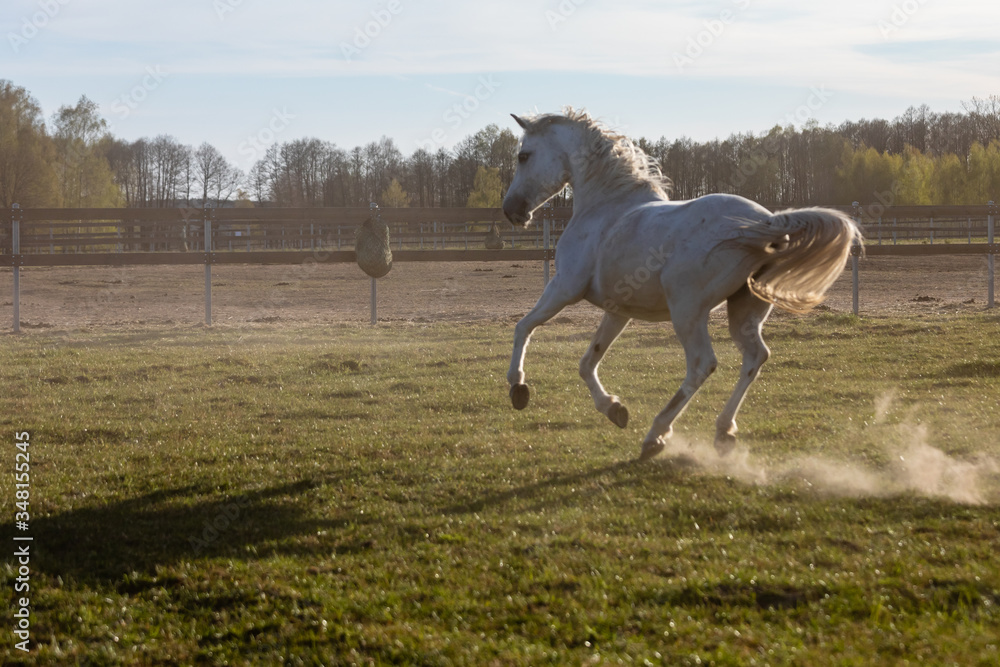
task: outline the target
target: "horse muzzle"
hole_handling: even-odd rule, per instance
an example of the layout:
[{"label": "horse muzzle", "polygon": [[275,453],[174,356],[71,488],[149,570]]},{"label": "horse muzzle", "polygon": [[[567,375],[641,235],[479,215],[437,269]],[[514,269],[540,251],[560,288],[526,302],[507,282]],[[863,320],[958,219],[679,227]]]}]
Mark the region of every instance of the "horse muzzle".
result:
[{"label": "horse muzzle", "polygon": [[527,227],[532,218],[532,214],[528,207],[527,202],[521,198],[512,202],[504,201],[503,206],[503,210],[504,214],[511,224],[523,227]]}]

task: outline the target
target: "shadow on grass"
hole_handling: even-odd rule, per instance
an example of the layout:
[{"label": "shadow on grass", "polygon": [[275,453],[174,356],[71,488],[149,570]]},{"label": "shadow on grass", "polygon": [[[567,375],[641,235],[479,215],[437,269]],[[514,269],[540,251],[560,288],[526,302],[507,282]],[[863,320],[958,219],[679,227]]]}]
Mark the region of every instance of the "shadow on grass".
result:
[{"label": "shadow on grass", "polygon": [[966,362],[955,364],[951,366],[941,374],[944,378],[993,378],[1000,377],[1000,360],[995,361],[977,360],[976,361]]},{"label": "shadow on grass", "polygon": [[573,488],[584,483],[596,480],[608,475],[619,476],[617,480],[602,486],[612,488],[638,483],[650,474],[662,477],[665,472],[670,472],[669,468],[651,465],[633,460],[568,474],[556,475],[543,480],[504,491],[466,499],[440,509],[443,514],[452,515],[473,513],[502,506],[512,502],[544,498],[544,506],[549,507],[579,503],[579,495],[567,490],[561,497],[553,497],[553,492],[557,492],[568,487]]},{"label": "shadow on grass", "polygon": [[[159,567],[208,558],[251,560],[278,555],[315,555],[319,549],[341,553],[366,552],[374,544],[367,528],[386,522],[383,516],[348,513],[318,518],[303,496],[325,481],[302,480],[220,497],[217,487],[191,485],[153,491],[134,497],[73,509],[30,521],[31,550],[33,572],[83,585],[116,586],[131,580],[150,581]],[[470,513],[526,500],[546,507],[577,504],[581,499],[574,487],[596,484],[605,490],[638,484],[651,475],[663,478],[664,468],[631,462],[620,463],[555,476],[520,487],[462,499],[446,507],[419,509],[413,519],[420,523],[422,517]],[[385,526],[390,534],[403,536],[411,527],[422,535],[426,528],[405,520],[398,526]],[[0,525],[5,534],[18,534],[12,521]],[[322,547],[309,540],[323,533]]]},{"label": "shadow on grass", "polygon": [[[129,574],[152,575],[157,566],[168,566],[184,561],[212,557],[259,558],[286,551],[296,552],[295,539],[325,530],[337,530],[375,520],[365,517],[345,516],[319,519],[312,517],[299,498],[316,484],[306,480],[218,498],[201,499],[216,491],[197,486],[161,490],[99,506],[89,506],[31,520],[30,527],[32,563],[33,571],[82,583],[116,582]],[[7,534],[17,534],[14,524],[6,523],[0,527]]]}]

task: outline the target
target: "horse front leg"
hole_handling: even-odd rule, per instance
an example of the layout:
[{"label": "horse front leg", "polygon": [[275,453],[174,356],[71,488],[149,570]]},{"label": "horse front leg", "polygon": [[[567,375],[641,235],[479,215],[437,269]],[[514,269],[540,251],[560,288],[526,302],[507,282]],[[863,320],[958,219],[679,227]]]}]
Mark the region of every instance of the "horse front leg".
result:
[{"label": "horse front leg", "polygon": [[524,381],[525,375],[523,368],[525,353],[533,331],[563,310],[566,306],[579,300],[569,293],[558,282],[558,278],[549,283],[535,306],[515,326],[514,342],[510,366],[507,376],[510,387],[509,395],[514,409],[521,410],[527,406],[530,396],[530,390]]},{"label": "horse front leg", "polygon": [[596,409],[620,428],[627,428],[629,413],[618,396],[608,394],[598,378],[597,368],[608,349],[630,322],[630,318],[607,311],[596,332],[587,351],[580,360],[579,372],[591,393]]}]

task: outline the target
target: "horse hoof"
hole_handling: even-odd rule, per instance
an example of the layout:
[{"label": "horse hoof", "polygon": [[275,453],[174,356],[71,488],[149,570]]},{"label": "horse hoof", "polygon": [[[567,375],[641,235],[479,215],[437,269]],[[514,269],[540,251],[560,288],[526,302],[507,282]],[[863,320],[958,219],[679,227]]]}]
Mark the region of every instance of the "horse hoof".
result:
[{"label": "horse hoof", "polygon": [[628,409],[620,403],[615,402],[610,405],[607,415],[611,422],[623,429],[627,427],[629,416]]},{"label": "horse hoof", "polygon": [[664,443],[659,439],[651,441],[644,442],[639,458],[639,461],[646,461],[653,458],[662,452],[665,447]]},{"label": "horse hoof", "polygon": [[509,394],[514,408],[518,410],[523,410],[528,404],[530,396],[529,387],[525,384],[516,384],[511,386]]},{"label": "horse hoof", "polygon": [[724,457],[731,453],[735,447],[737,441],[735,435],[728,433],[717,434],[714,444],[716,450],[720,457]]}]

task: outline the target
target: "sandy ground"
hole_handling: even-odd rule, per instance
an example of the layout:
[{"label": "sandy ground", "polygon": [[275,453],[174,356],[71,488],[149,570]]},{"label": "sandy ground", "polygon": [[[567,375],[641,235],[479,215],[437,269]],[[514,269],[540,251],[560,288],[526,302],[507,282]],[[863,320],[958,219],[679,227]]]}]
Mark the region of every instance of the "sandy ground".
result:
[{"label": "sandy ground", "polygon": [[[145,266],[120,268],[90,267],[24,268],[21,272],[21,330],[195,326],[205,323],[204,266]],[[225,265],[212,268],[213,323],[222,326],[279,326],[283,324],[315,324],[369,321],[370,279],[354,264],[306,264],[283,266]],[[380,322],[515,321],[534,305],[544,286],[541,262],[469,262],[435,263],[397,263],[390,274],[378,282],[378,313]],[[893,257],[864,258],[860,262],[861,315],[903,315],[980,310],[986,307],[987,267],[985,256],[921,258]],[[11,268],[0,269],[0,328],[11,331],[13,323],[13,280]],[[841,312],[851,312],[851,273],[848,269],[834,285],[823,308]],[[561,315],[575,322],[598,322],[601,312],[588,304],[577,304]]]}]

